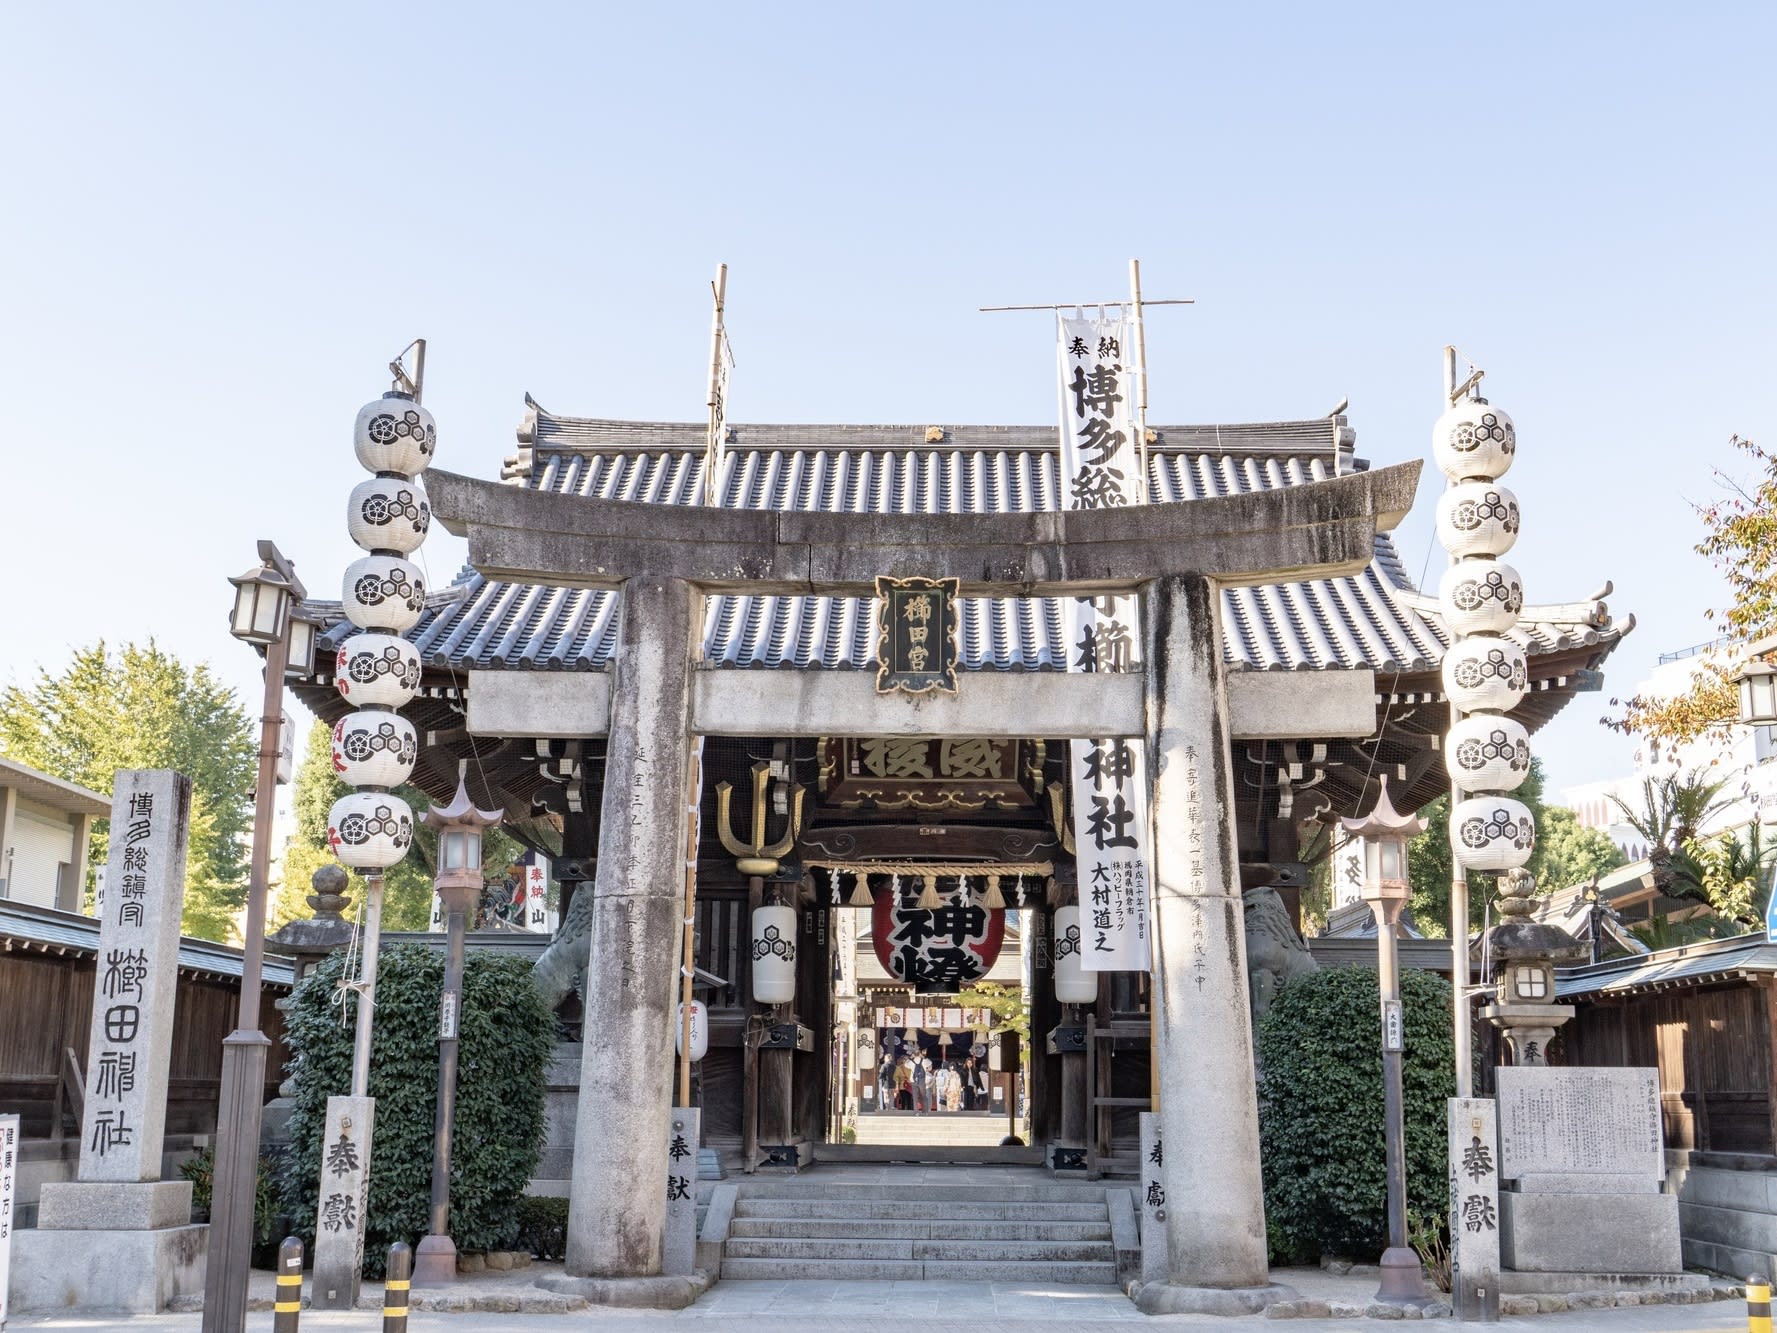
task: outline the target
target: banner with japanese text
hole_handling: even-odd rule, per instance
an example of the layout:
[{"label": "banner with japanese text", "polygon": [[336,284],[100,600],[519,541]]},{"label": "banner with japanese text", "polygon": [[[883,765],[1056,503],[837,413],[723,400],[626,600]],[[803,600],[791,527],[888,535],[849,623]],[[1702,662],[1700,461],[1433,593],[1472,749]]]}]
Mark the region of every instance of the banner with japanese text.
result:
[{"label": "banner with japanese text", "polygon": [[[1139,740],[1103,739],[1072,741],[1070,764],[1083,968],[1096,971],[1147,971],[1152,966],[1148,914],[1150,852],[1145,744]],[[1095,509],[1142,504],[1146,494],[1137,416],[1135,368],[1124,352],[1131,346],[1129,320],[1121,318],[1058,319],[1061,404],[1060,495],[1063,509]],[[1069,599],[1064,612],[1069,671],[1118,672],[1140,670],[1140,599],[1130,596]]]}]

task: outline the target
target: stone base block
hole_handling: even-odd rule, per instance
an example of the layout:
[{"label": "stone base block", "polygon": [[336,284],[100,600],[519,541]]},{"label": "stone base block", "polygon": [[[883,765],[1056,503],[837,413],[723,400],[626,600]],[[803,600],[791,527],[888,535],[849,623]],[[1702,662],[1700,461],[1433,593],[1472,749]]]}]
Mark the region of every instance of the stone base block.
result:
[{"label": "stone base block", "polygon": [[160,1313],[175,1299],[203,1296],[208,1232],[207,1225],[186,1225],[156,1230],[18,1230],[13,1235],[10,1293],[13,1313]]},{"label": "stone base block", "polygon": [[1500,1194],[1501,1260],[1503,1268],[1523,1273],[1677,1274],[1683,1271],[1677,1197],[1664,1194],[1527,1194],[1507,1191]]},{"label": "stone base block", "polygon": [[1621,1291],[1697,1292],[1709,1290],[1712,1284],[1708,1276],[1686,1273],[1514,1272],[1503,1272],[1499,1279],[1499,1290],[1505,1294],[1559,1295],[1569,1293],[1613,1293]]},{"label": "stone base block", "polygon": [[1515,1191],[1527,1194],[1656,1194],[1662,1192],[1662,1183],[1656,1176],[1641,1174],[1547,1173],[1524,1176],[1512,1184]]},{"label": "stone base block", "polygon": [[1244,1288],[1215,1288],[1179,1285],[1168,1282],[1151,1282],[1142,1285],[1133,1293],[1135,1305],[1143,1313],[1149,1315],[1188,1313],[1230,1316],[1257,1314],[1274,1304],[1297,1301],[1298,1293],[1291,1287],[1276,1283]]},{"label": "stone base block", "polygon": [[712,1286],[715,1278],[704,1271],[685,1276],[661,1276],[630,1278],[606,1278],[559,1276],[544,1276],[534,1284],[543,1290],[582,1298],[593,1304],[630,1308],[679,1309],[690,1305]]},{"label": "stone base block", "polygon": [[36,1222],[39,1229],[69,1231],[145,1231],[187,1226],[191,1221],[192,1182],[184,1180],[131,1183],[71,1181],[43,1185]]}]

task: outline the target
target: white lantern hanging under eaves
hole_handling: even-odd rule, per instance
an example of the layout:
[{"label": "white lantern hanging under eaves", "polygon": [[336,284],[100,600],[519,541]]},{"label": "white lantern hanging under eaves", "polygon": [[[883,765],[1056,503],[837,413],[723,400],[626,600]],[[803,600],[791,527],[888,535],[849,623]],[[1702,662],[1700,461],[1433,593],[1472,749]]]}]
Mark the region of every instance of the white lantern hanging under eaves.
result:
[{"label": "white lantern hanging under eaves", "polygon": [[1531,857],[1535,843],[1535,824],[1529,808],[1517,799],[1500,795],[1483,795],[1468,798],[1457,803],[1450,815],[1454,849],[1460,862],[1471,871],[1502,871],[1523,867]]},{"label": "white lantern hanging under eaves", "polygon": [[406,555],[415,550],[425,541],[431,518],[429,499],[424,487],[417,479],[380,475],[363,481],[350,494],[347,509],[347,525],[350,536],[357,545],[368,551],[390,551]]},{"label": "white lantern hanging under eaves", "polygon": [[1436,511],[1437,532],[1441,544],[1451,555],[1459,558],[1503,555],[1515,544],[1520,528],[1520,507],[1515,494],[1504,486],[1492,482],[1475,481],[1453,484],[1438,499]]},{"label": "white lantern hanging under eaves", "polygon": [[356,706],[402,707],[416,697],[421,684],[422,666],[418,648],[398,635],[375,632],[363,632],[352,636],[339,645],[336,654],[334,685],[340,696]]},{"label": "white lantern hanging under eaves", "polygon": [[1463,400],[1439,417],[1433,428],[1434,459],[1450,481],[1495,480],[1509,470],[1514,459],[1516,443],[1515,428],[1509,415],[1482,400]]},{"label": "white lantern hanging under eaves", "polygon": [[1096,1003],[1098,989],[1098,974],[1085,971],[1083,966],[1082,939],[1079,906],[1066,906],[1056,910],[1054,918],[1054,934],[1053,963],[1056,1000],[1065,1004]]},{"label": "white lantern hanging under eaves", "polygon": [[339,860],[346,865],[359,869],[386,869],[402,860],[412,842],[414,823],[412,811],[403,800],[386,792],[367,790],[347,794],[334,803],[329,812],[327,840]]},{"label": "white lantern hanging under eaves", "polygon": [[1522,725],[1506,715],[1475,713],[1454,724],[1447,733],[1445,756],[1447,769],[1454,785],[1466,791],[1481,792],[1507,792],[1518,788],[1528,776],[1531,758],[1528,730]]},{"label": "white lantern hanging under eaves", "polygon": [[795,995],[796,949],[796,911],[788,906],[762,906],[753,913],[752,976],[753,999],[759,1004],[782,1004],[791,1002]]},{"label": "white lantern hanging under eaves", "polygon": [[1444,573],[1440,581],[1440,604],[1444,619],[1452,632],[1460,636],[1504,632],[1516,624],[1524,602],[1523,581],[1515,568],[1496,558],[1461,559]]},{"label": "white lantern hanging under eaves", "polygon": [[1508,712],[1515,706],[1527,690],[1528,664],[1524,650],[1510,639],[1489,635],[1478,635],[1456,641],[1446,653],[1440,666],[1444,690],[1454,708],[1466,713],[1481,710]]},{"label": "white lantern hanging under eaves", "polygon": [[857,1041],[857,1062],[860,1069],[868,1070],[875,1067],[877,1060],[876,1042],[873,1033],[867,1028],[859,1033]]},{"label": "white lantern hanging under eaves", "polygon": [[365,556],[348,566],[343,577],[341,600],[346,617],[357,627],[372,630],[405,631],[417,623],[424,609],[425,586],[423,574],[418,567],[405,559],[374,554]]},{"label": "white lantern hanging under eaves", "polygon": [[393,473],[412,478],[423,472],[432,460],[436,444],[436,428],[432,415],[409,395],[396,391],[365,405],[358,414],[354,430],[354,448],[359,463],[372,473]]},{"label": "white lantern hanging under eaves", "polygon": [[[709,1020],[707,1007],[702,1001],[692,1000],[689,1005],[690,1013],[690,1059],[693,1064],[699,1062],[707,1055],[709,1036]],[[682,1056],[685,1025],[685,1005],[681,1002],[676,1013],[674,1036],[675,1052]]]},{"label": "white lantern hanging under eaves", "polygon": [[418,735],[412,723],[396,712],[365,708],[342,717],[333,727],[331,751],[334,770],[344,782],[353,787],[395,788],[406,782],[411,775],[417,759]]}]

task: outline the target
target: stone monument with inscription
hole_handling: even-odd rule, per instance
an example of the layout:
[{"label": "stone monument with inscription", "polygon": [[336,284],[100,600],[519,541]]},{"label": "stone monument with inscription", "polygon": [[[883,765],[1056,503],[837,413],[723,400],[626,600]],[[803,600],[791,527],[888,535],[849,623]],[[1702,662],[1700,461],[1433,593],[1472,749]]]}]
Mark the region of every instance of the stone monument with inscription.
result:
[{"label": "stone monument with inscription", "polygon": [[202,1292],[208,1228],[190,1223],[192,1183],[160,1179],[191,798],[191,780],[171,770],[121,770],[116,775],[110,824],[110,846],[95,973],[80,1158],[76,1180],[43,1186],[36,1230],[19,1230],[10,1282],[14,1310],[159,1312],[177,1297]]},{"label": "stone monument with inscription", "polygon": [[1508,1066],[1496,1071],[1500,1160],[1500,1250],[1507,1290],[1582,1290],[1606,1277],[1614,1285],[1635,1285],[1635,1279],[1682,1274],[1677,1197],[1663,1192],[1664,1148],[1657,1071],[1651,1068]]}]

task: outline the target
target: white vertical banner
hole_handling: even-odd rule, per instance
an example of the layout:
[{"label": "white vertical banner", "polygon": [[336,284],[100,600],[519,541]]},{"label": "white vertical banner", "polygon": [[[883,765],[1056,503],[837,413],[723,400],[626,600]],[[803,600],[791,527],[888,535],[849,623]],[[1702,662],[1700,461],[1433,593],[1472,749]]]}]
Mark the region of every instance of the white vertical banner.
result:
[{"label": "white vertical banner", "polygon": [[549,910],[547,904],[547,892],[549,861],[540,853],[533,852],[524,867],[524,889],[523,922],[525,929],[532,932],[553,934],[556,927],[555,913]]},{"label": "white vertical banner", "polygon": [[[1098,739],[1071,742],[1071,789],[1081,923],[1082,966],[1087,970],[1149,971],[1152,966],[1148,912],[1151,848],[1149,839],[1145,744],[1137,739]],[[1097,509],[1141,504],[1146,499],[1136,407],[1136,368],[1124,351],[1131,347],[1129,319],[1058,319],[1061,437],[1059,485],[1062,509]],[[1069,599],[1064,616],[1069,671],[1139,671],[1141,627],[1137,596]]]},{"label": "white vertical banner", "polygon": [[1332,857],[1332,906],[1336,909],[1362,900],[1365,886],[1364,864],[1366,852],[1364,840],[1360,838],[1340,838],[1335,842]]},{"label": "white vertical banner", "polygon": [[435,890],[432,896],[431,911],[428,928],[429,932],[439,933],[446,930],[444,907],[441,895]]},{"label": "white vertical banner", "polygon": [[0,1115],[0,1329],[6,1324],[9,1312],[8,1301],[12,1236],[15,1224],[16,1185],[21,1148],[20,1135],[20,1116],[16,1114]]}]

